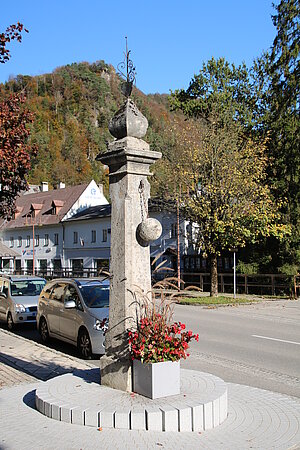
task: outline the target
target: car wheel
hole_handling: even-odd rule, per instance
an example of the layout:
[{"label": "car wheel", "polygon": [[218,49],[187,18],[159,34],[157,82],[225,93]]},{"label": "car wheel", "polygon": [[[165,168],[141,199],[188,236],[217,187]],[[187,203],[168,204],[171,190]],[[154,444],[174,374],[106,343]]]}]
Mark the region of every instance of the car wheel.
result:
[{"label": "car wheel", "polygon": [[86,359],[91,359],[92,353],[91,343],[89,335],[87,331],[88,330],[82,330],[79,332],[78,339],[78,345],[77,343],[78,351],[79,353],[81,358]]},{"label": "car wheel", "polygon": [[11,313],[9,312],[7,316],[7,329],[12,332],[15,327]]},{"label": "car wheel", "polygon": [[42,343],[46,344],[49,340],[49,333],[47,323],[45,319],[45,318],[42,317],[40,320],[39,327],[39,331]]}]

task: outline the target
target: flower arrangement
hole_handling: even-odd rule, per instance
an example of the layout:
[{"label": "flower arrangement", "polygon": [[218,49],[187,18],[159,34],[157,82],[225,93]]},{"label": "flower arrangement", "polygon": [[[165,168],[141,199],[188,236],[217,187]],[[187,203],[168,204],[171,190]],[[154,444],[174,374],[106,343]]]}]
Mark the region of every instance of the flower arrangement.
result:
[{"label": "flower arrangement", "polygon": [[182,358],[185,359],[190,355],[187,351],[189,347],[189,343],[192,339],[199,340],[199,335],[195,334],[191,331],[185,331],[185,324],[178,322],[167,324],[161,314],[156,313],[150,318],[145,317],[141,318],[137,331],[129,331],[129,347],[132,359],[137,359],[144,363],[151,363],[167,361],[177,361]]},{"label": "flower arrangement", "polygon": [[199,334],[195,334],[190,330],[186,330],[185,324],[178,322],[173,322],[172,318],[173,314],[174,301],[170,300],[164,293],[162,289],[157,299],[151,296],[151,300],[145,295],[142,301],[138,302],[140,306],[140,316],[135,329],[128,331],[128,341],[131,358],[139,360],[143,363],[151,363],[169,361],[177,361],[181,359],[186,359],[189,355],[188,350],[190,341],[194,339],[198,342],[199,338]]}]

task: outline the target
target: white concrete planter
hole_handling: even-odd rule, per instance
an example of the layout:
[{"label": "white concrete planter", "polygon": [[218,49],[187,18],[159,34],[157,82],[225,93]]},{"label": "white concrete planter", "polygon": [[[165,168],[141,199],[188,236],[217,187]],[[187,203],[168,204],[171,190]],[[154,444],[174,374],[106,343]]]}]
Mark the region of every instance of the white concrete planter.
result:
[{"label": "white concrete planter", "polygon": [[180,361],[174,362],[171,361],[154,363],[143,363],[139,360],[133,360],[133,391],[152,399],[176,395],[180,394]]}]

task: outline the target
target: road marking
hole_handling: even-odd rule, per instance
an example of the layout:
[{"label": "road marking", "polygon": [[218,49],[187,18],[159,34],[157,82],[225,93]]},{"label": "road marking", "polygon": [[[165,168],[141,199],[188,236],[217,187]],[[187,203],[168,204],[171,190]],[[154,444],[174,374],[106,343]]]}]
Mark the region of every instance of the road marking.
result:
[{"label": "road marking", "polygon": [[285,340],[274,338],[264,336],[256,335],[252,335],[252,337],[254,337],[264,339],[276,341],[287,343],[298,345],[300,345],[300,342],[291,341],[287,340]]}]

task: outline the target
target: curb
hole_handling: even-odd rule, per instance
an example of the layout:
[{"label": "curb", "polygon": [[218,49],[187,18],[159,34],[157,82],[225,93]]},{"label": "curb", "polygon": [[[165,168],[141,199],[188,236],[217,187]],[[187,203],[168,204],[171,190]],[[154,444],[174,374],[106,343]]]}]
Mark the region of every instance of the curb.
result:
[{"label": "curb", "polygon": [[58,350],[53,349],[48,347],[44,345],[26,338],[22,336],[17,335],[12,332],[8,331],[9,330],[0,329],[0,333],[3,332],[3,333],[18,339],[35,346],[41,349],[49,351],[57,355],[65,358],[71,361],[78,362],[81,364],[84,364],[91,368],[95,368],[97,366],[87,361],[89,360],[85,360],[69,355],[68,355]]}]

